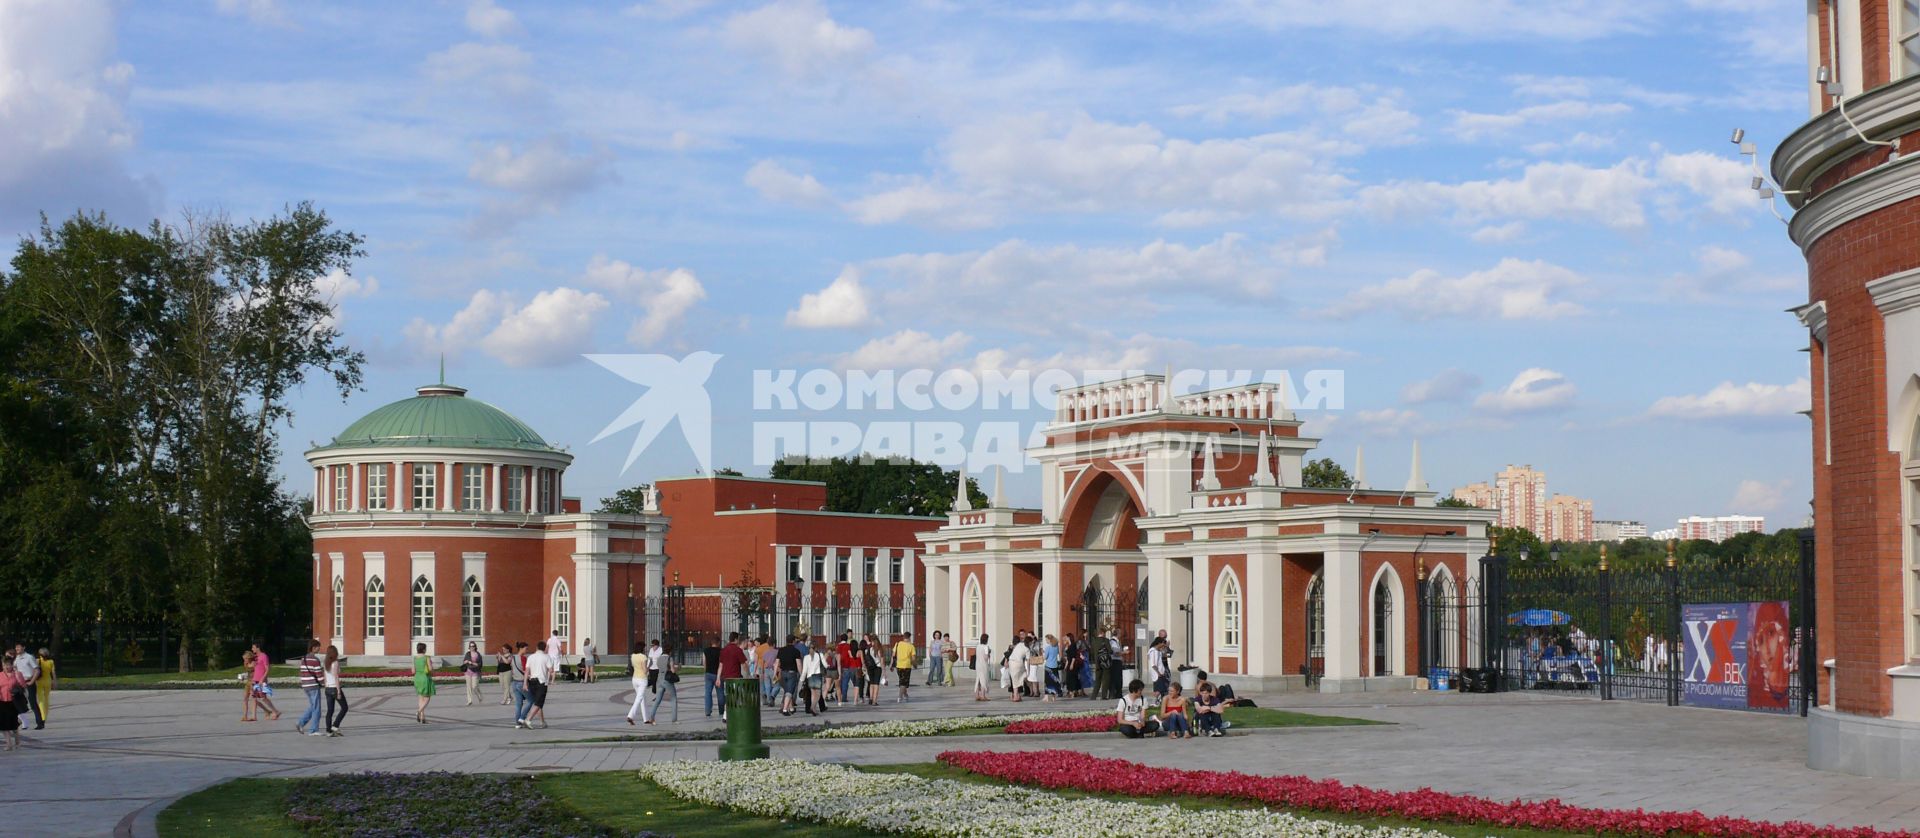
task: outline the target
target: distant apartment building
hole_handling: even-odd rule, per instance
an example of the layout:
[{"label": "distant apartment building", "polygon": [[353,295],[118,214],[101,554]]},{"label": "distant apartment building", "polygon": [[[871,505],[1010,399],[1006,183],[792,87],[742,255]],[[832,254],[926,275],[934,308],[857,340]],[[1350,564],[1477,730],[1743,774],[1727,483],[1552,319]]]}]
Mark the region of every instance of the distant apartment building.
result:
[{"label": "distant apartment building", "polygon": [[1725,515],[1710,517],[1695,516],[1679,519],[1671,537],[1681,540],[1706,540],[1718,543],[1743,532],[1765,532],[1765,518],[1760,516]]},{"label": "distant apartment building", "polygon": [[1478,482],[1456,488],[1451,494],[1455,499],[1476,507],[1496,510],[1499,526],[1525,529],[1548,541],[1595,541],[1592,501],[1565,495],[1548,495],[1546,474],[1527,465],[1515,466],[1510,464],[1496,475],[1492,483]]},{"label": "distant apartment building", "polygon": [[1629,539],[1650,537],[1647,528],[1642,522],[1627,520],[1597,520],[1593,522],[1594,541],[1620,541]]},{"label": "distant apartment building", "polygon": [[1680,532],[1674,528],[1662,529],[1664,530],[1655,531],[1650,534],[1650,538],[1659,541],[1675,540]]},{"label": "distant apartment building", "polygon": [[1534,531],[1549,541],[1572,541],[1585,542],[1595,540],[1593,509],[1593,501],[1555,493],[1546,506],[1546,525],[1544,533]]}]

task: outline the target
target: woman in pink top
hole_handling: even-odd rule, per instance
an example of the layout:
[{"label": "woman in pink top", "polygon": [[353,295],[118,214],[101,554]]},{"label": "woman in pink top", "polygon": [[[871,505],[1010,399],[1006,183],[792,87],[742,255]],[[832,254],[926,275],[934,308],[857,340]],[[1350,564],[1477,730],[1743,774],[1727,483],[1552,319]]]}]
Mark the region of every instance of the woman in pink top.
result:
[{"label": "woman in pink top", "polygon": [[270,664],[270,658],[256,642],[251,649],[254,656],[251,682],[255,701],[273,715],[271,720],[278,721],[281,716],[271,698],[271,689],[268,683]]},{"label": "woman in pink top", "polygon": [[4,732],[6,743],[5,750],[16,750],[19,746],[19,733],[20,723],[18,706],[14,702],[24,689],[28,689],[14,668],[15,655],[8,653],[0,661],[0,666],[4,666],[4,670],[0,672],[0,732]]}]

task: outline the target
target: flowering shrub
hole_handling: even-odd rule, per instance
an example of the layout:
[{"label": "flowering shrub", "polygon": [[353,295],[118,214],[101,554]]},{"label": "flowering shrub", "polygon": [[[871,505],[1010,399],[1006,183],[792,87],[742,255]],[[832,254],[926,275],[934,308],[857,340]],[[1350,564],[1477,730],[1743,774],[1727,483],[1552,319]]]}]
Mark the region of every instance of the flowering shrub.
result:
[{"label": "flowering shrub", "polygon": [[1004,732],[1008,734],[1051,734],[1074,733],[1096,733],[1111,732],[1114,728],[1115,722],[1112,713],[1103,713],[1096,716],[1084,716],[1060,719],[1049,719],[1022,721],[1006,725]]},{"label": "flowering shrub", "polygon": [[1441,838],[1439,833],[1423,830],[1368,827],[1309,819],[1284,813],[1252,809],[1192,810],[1169,806],[1092,799],[1072,800],[1024,788],[926,779],[905,774],[867,774],[840,765],[784,760],[758,760],[739,762],[683,761],[652,763],[638,771],[677,798],[768,817],[814,821],[840,827],[925,836],[963,836],[1146,835],[1281,836],[1285,838]]},{"label": "flowering shrub", "polygon": [[1426,789],[1408,792],[1386,791],[1299,776],[1259,776],[1233,772],[1155,768],[1124,760],[1095,757],[1078,751],[1050,750],[1009,753],[947,751],[936,757],[943,764],[1017,784],[1125,795],[1165,795],[1210,797],[1253,801],[1280,807],[1339,813],[1643,838],[1685,835],[1724,838],[1755,836],[1762,838],[1889,838],[1913,834],[1882,832],[1868,827],[1822,827],[1800,822],[1775,823],[1689,812],[1657,812],[1584,808],[1554,800],[1505,802]]},{"label": "flowering shrub", "polygon": [[343,774],[298,780],[287,795],[287,817],[312,832],[370,838],[434,835],[606,836],[610,832],[558,806],[527,777],[433,773],[409,774]]},{"label": "flowering shrub", "polygon": [[928,736],[957,731],[1002,727],[1017,722],[1096,717],[1112,718],[1112,711],[1079,711],[1046,713],[990,715],[917,720],[893,720],[830,728],[813,734],[814,738],[872,738]]}]

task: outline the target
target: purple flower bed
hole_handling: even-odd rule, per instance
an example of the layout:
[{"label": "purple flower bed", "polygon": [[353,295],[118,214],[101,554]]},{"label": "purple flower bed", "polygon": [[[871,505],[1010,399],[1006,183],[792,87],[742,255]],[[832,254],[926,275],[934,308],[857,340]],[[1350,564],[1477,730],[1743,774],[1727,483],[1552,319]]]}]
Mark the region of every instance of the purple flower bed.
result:
[{"label": "purple flower bed", "polygon": [[[612,833],[557,804],[527,777],[507,775],[417,774],[370,773],[337,775],[298,781],[287,795],[288,817],[314,834],[360,838],[424,838],[428,836],[514,836],[610,838]],[[648,831],[634,838],[655,835]]]}]

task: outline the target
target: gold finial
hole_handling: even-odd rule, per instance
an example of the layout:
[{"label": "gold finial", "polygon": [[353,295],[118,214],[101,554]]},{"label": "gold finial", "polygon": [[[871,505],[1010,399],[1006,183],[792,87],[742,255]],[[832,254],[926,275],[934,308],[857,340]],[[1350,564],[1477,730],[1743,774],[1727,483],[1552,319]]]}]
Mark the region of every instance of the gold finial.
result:
[{"label": "gold finial", "polygon": [[680,583],[681,572],[677,569],[674,573],[674,583],[677,587]]},{"label": "gold finial", "polygon": [[634,591],[634,587],[632,582],[627,583],[627,595],[630,599],[633,595]]},{"label": "gold finial", "polygon": [[1424,581],[1427,575],[1426,569],[1424,561],[1424,557],[1416,557],[1417,579]]},{"label": "gold finial", "polygon": [[1604,571],[1608,569],[1607,548],[1605,544],[1600,545],[1599,562],[1599,568]]},{"label": "gold finial", "polygon": [[1669,568],[1676,566],[1675,547],[1675,540],[1669,539],[1666,544],[1666,564]]},{"label": "gold finial", "polygon": [[1489,549],[1489,555],[1497,555],[1498,541],[1497,533],[1490,534]]}]

